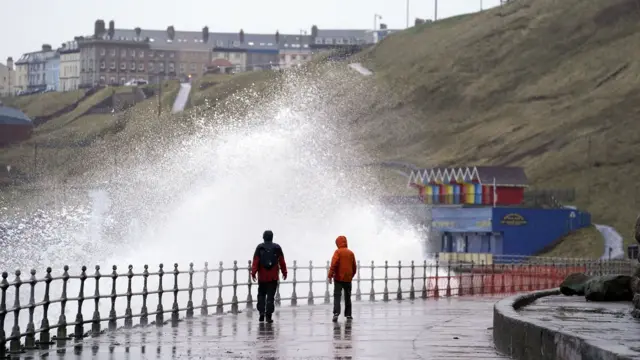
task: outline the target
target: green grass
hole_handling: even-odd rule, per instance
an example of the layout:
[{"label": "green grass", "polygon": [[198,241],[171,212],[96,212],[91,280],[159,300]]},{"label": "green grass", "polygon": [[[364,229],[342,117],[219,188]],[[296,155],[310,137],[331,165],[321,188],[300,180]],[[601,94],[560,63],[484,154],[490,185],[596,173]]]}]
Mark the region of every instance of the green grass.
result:
[{"label": "green grass", "polygon": [[31,118],[41,117],[50,115],[78,101],[84,96],[85,92],[84,90],[75,90],[77,91],[61,92],[52,92],[41,94],[7,98],[3,99],[3,103],[8,106],[18,108]]}]

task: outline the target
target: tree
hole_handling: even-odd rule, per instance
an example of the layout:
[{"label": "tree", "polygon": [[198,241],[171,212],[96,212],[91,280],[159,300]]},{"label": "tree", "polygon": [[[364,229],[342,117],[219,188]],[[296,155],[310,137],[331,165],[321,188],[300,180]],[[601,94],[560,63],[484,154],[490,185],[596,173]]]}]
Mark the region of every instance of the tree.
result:
[{"label": "tree", "polygon": [[104,20],[99,19],[95,21],[94,30],[94,37],[101,37],[105,32],[106,31],[105,24]]},{"label": "tree", "polygon": [[209,37],[209,30],[208,26],[204,26],[202,30],[202,38],[203,42],[208,43]]},{"label": "tree", "polygon": [[141,34],[141,29],[140,27],[136,27],[134,30],[136,34],[136,38],[137,37],[139,38]]},{"label": "tree", "polygon": [[167,32],[168,38],[173,41],[175,37],[175,29],[173,25],[169,26],[168,25]]},{"label": "tree", "polygon": [[242,28],[239,33],[239,37],[240,43],[244,43],[244,32]]},{"label": "tree", "polygon": [[311,29],[311,35],[313,38],[317,37],[318,33],[318,27],[315,25],[313,25]]},{"label": "tree", "polygon": [[280,36],[279,31],[276,31],[275,36],[275,40],[276,44],[279,44]]},{"label": "tree", "polygon": [[115,24],[113,20],[112,19],[109,23],[108,35],[110,39],[114,39],[113,38],[115,34]]}]

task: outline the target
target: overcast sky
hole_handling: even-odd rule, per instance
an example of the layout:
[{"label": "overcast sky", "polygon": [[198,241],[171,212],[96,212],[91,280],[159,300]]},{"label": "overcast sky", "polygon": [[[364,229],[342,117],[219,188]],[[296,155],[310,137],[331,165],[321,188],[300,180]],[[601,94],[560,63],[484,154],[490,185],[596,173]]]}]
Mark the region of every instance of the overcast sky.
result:
[{"label": "overcast sky", "polygon": [[[301,29],[309,30],[313,24],[326,29],[351,28],[368,29],[373,27],[374,13],[380,14],[389,28],[404,28],[406,24],[406,0],[242,0],[226,1],[204,0],[115,0],[105,1],[89,0],[2,0],[0,27],[0,62],[4,63],[8,55],[18,59],[22,53],[38,50],[43,43],[51,44],[54,48],[78,35],[93,33],[93,24],[96,19],[102,19],[107,23],[114,19],[116,28],[166,29],[171,24],[178,30],[200,31],[206,24],[212,32],[234,32],[242,28],[246,32],[275,33],[276,29],[283,33],[299,33]],[[478,11],[482,3],[485,8],[498,5],[500,0],[438,0],[438,18]],[[410,0],[410,23],[417,17],[432,19],[434,14],[434,0]]]}]

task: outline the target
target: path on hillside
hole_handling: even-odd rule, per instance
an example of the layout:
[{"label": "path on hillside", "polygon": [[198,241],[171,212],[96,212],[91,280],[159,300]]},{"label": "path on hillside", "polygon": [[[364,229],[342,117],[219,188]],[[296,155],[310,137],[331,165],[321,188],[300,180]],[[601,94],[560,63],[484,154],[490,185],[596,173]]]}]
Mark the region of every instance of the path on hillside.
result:
[{"label": "path on hillside", "polygon": [[358,72],[364,76],[369,76],[373,74],[370,70],[366,68],[359,63],[352,63],[348,65],[350,67]]},{"label": "path on hillside", "polygon": [[172,112],[177,113],[183,111],[187,103],[191,89],[191,83],[181,83],[180,88],[173,105]]},{"label": "path on hillside", "polygon": [[[341,318],[338,323],[331,323],[331,305],[323,305],[277,308],[273,324],[258,323],[256,311],[248,311],[238,315],[206,316],[184,321],[174,328],[169,327],[123,330],[103,336],[85,339],[81,351],[70,342],[65,355],[50,349],[47,355],[56,358],[91,359],[102,358],[135,359],[151,358],[158,359],[182,358],[189,359],[295,359],[506,359],[495,351],[491,335],[493,304],[500,299],[496,297],[466,297],[403,301],[364,303],[354,302],[354,320],[350,323]],[[46,351],[40,351],[36,357],[44,356]]]},{"label": "path on hillside", "polygon": [[620,259],[626,257],[623,249],[623,238],[616,230],[609,226],[597,224],[595,224],[598,231],[602,234],[604,241],[604,252],[600,259]]}]

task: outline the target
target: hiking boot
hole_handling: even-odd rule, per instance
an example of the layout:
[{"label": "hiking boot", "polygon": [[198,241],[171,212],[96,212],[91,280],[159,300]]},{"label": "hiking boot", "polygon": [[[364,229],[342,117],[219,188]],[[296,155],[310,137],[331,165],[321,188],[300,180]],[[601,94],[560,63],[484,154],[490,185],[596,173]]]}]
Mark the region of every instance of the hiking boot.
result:
[{"label": "hiking boot", "polygon": [[263,322],[265,321],[265,317],[264,314],[261,313],[259,317],[259,322]]},{"label": "hiking boot", "polygon": [[337,322],[338,320],[338,314],[334,314],[332,320],[332,322]]},{"label": "hiking boot", "polygon": [[273,323],[272,315],[271,314],[267,314],[266,317],[266,322],[270,324],[271,323]]}]

